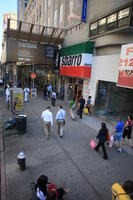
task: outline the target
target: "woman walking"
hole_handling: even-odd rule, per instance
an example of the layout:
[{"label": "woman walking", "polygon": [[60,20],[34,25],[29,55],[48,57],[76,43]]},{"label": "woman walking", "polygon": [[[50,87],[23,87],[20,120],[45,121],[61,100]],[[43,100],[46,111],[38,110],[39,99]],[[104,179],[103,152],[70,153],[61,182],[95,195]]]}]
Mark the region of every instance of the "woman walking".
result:
[{"label": "woman walking", "polygon": [[96,138],[100,139],[99,140],[98,144],[95,148],[96,152],[97,150],[97,153],[101,145],[103,151],[103,155],[104,153],[103,158],[104,159],[106,159],[107,161],[108,157],[105,147],[105,143],[107,140],[108,129],[107,128],[105,123],[103,122],[101,125],[101,127],[98,134]]},{"label": "woman walking", "polygon": [[122,138],[122,144],[124,144],[125,140],[126,136],[127,138],[129,143],[132,148],[133,148],[133,144],[131,138],[133,124],[133,120],[132,116],[129,115],[128,117],[128,121],[127,119],[125,126],[124,127]]}]

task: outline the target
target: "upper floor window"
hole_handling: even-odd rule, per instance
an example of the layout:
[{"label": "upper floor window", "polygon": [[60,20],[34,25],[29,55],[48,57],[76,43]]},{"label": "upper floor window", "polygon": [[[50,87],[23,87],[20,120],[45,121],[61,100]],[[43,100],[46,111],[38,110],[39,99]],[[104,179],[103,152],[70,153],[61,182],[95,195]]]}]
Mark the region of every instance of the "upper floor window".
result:
[{"label": "upper floor window", "polygon": [[109,24],[115,22],[117,19],[117,13],[115,13],[107,17],[107,24]]},{"label": "upper floor window", "polygon": [[60,7],[60,12],[59,19],[59,23],[62,23],[63,21],[63,4],[61,4]]},{"label": "upper floor window", "polygon": [[91,30],[93,30],[97,28],[97,22],[95,22],[91,24],[90,29]]},{"label": "upper floor window", "polygon": [[131,20],[133,21],[131,18],[132,18],[130,12],[131,14],[131,10],[133,6],[131,3],[131,5],[127,7],[120,10],[120,9],[117,11],[111,14],[104,17],[105,18],[98,19],[98,20],[91,23],[90,26],[90,37],[105,33],[106,32],[119,28],[133,24],[132,22],[131,24]]},{"label": "upper floor window", "polygon": [[122,10],[118,12],[118,20],[121,19],[122,19],[129,16],[129,7],[127,8]]}]

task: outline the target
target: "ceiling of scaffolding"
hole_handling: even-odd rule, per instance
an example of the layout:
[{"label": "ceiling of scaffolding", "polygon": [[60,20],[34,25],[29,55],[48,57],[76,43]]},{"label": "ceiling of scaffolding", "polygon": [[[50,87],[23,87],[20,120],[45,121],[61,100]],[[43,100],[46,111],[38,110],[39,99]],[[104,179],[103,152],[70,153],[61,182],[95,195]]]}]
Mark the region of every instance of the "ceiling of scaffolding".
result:
[{"label": "ceiling of scaffolding", "polygon": [[44,43],[61,44],[62,44],[63,41],[66,33],[66,29],[64,29],[52,27],[45,26],[28,23],[20,21],[9,19],[8,18],[7,26],[5,29],[4,34],[6,34],[7,39],[9,38],[13,38],[19,40],[34,41],[32,42]]}]

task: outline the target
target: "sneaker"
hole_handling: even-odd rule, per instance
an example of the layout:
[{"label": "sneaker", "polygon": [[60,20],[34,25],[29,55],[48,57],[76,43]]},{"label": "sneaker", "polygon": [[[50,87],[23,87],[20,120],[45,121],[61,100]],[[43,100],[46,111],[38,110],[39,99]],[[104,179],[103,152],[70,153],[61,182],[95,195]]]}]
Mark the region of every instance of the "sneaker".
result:
[{"label": "sneaker", "polygon": [[120,152],[122,151],[121,148],[120,149],[119,147],[118,152],[122,153]]},{"label": "sneaker", "polygon": [[104,161],[105,160],[108,160],[108,157],[107,156],[103,156]]}]

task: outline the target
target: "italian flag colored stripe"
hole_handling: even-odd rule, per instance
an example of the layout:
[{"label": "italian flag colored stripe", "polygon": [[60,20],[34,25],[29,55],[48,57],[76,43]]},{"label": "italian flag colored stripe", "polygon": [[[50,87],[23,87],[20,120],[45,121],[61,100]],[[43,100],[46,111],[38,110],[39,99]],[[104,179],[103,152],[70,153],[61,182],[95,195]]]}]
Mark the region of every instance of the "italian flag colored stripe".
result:
[{"label": "italian flag colored stripe", "polygon": [[65,76],[79,77],[82,78],[90,78],[91,76],[91,66],[60,66],[60,75]]}]

